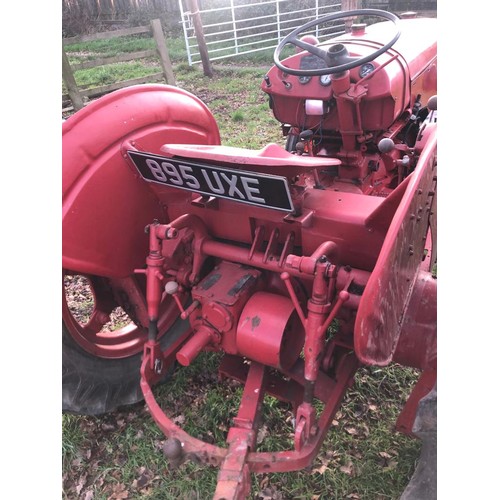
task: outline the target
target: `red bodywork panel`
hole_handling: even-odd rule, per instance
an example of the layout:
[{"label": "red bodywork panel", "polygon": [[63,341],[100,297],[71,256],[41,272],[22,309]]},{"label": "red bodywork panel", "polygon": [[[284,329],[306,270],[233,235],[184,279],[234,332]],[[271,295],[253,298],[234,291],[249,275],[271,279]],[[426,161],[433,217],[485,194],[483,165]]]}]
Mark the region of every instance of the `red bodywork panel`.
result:
[{"label": "red bodywork panel", "polygon": [[383,204],[386,199],[377,197],[368,197],[359,194],[318,190],[311,190],[303,199],[303,216],[295,218],[287,217],[283,213],[258,207],[251,207],[222,199],[218,199],[213,205],[201,206],[195,203],[196,195],[187,195],[172,197],[172,189],[154,185],[150,188],[157,193],[159,199],[168,206],[169,219],[174,219],[188,213],[195,215],[201,219],[209,232],[214,238],[242,243],[250,245],[254,239],[256,228],[260,226],[266,227],[264,241],[267,241],[273,229],[279,230],[278,244],[283,245],[288,235],[293,233],[295,245],[300,246],[305,255],[311,253],[326,240],[331,240],[338,244],[339,249],[338,254],[339,262],[370,271],[375,264],[378,252],[382,245],[387,227],[367,227],[366,220],[374,210]]},{"label": "red bodywork panel", "polygon": [[175,141],[197,144],[220,144],[220,139],[217,124],[207,107],[197,98],[178,88],[161,85],[141,85],[120,90],[93,102],[63,123],[63,162],[64,166],[63,185],[63,267],[70,270],[110,277],[123,277],[131,274],[134,268],[142,266],[148,247],[148,239],[144,233],[144,227],[154,219],[164,217],[165,211],[154,194],[124,160],[124,145],[133,145],[150,152],[158,152],[164,143]]},{"label": "red bodywork panel", "polygon": [[433,129],[415,170],[411,176],[402,199],[393,218],[377,261],[362,297],[356,320],[354,339],[356,352],[362,363],[382,365],[388,364],[391,360],[396,348],[406,311],[421,262],[429,225],[429,219],[437,174],[437,147],[436,130]]}]

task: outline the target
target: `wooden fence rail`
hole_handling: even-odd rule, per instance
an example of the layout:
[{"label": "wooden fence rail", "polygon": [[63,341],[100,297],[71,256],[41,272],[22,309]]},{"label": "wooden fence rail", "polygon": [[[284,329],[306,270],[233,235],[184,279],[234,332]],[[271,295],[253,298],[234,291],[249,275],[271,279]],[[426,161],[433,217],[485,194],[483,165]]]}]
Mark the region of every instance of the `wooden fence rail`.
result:
[{"label": "wooden fence rail", "polygon": [[[70,99],[76,111],[84,107],[83,97],[95,97],[127,86],[165,79],[168,84],[175,85],[175,79],[160,19],[151,20],[150,25],[98,33],[63,39],[62,62],[62,76],[69,93],[62,96],[64,100]],[[85,90],[79,89],[74,76],[74,71],[96,67],[115,63],[157,56],[163,71],[146,77],[123,81],[113,84]],[[150,32],[155,42],[156,49],[123,54],[79,63],[71,64],[64,49],[68,45],[80,42],[114,38]]]}]

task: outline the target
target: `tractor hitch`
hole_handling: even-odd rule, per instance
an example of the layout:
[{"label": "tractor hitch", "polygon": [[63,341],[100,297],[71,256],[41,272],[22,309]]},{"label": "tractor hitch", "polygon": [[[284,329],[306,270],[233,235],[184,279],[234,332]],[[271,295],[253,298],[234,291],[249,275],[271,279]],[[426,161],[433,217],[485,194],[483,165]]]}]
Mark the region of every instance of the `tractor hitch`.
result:
[{"label": "tractor hitch", "polygon": [[[186,284],[181,285],[170,278],[177,274],[169,269],[157,272],[158,258],[167,258],[163,244],[180,237],[186,221],[192,218],[182,216],[168,225],[155,226],[150,232],[150,254],[146,261],[147,295],[148,310],[154,312],[164,290],[173,296],[182,317],[190,320],[192,330],[166,351],[162,352],[153,337],[146,343],[141,371],[141,387],[151,414],[168,439],[164,447],[165,455],[175,468],[188,459],[219,466],[218,484],[214,499],[244,499],[249,492],[251,472],[297,470],[310,465],[323,441],[335,413],[359,365],[353,350],[330,339],[327,350],[326,331],[350,297],[349,289],[356,273],[349,269],[340,270],[333,262],[337,254],[337,246],[332,242],[324,242],[309,256],[289,254],[278,257],[271,256],[275,246],[270,243],[262,261],[267,260],[269,268],[283,271],[277,275],[282,279],[270,286],[266,271],[251,265],[261,256],[255,247],[244,252],[238,247],[211,240],[200,221],[190,244],[199,251],[196,271],[188,270],[184,275],[197,276],[205,259],[231,253],[232,261],[220,260],[211,271],[189,289],[192,303],[185,309],[178,291],[187,292]],[[154,397],[151,387],[174,358],[183,366],[191,364],[199,353],[206,348],[225,353],[220,368],[221,375],[243,382],[244,388],[238,412],[228,433],[226,448],[203,442],[187,434],[163,412]],[[262,400],[267,393],[289,403],[294,409],[296,422],[292,450],[280,452],[262,452],[256,450],[256,438],[261,419]],[[296,276],[309,282],[311,296],[308,300],[296,289]],[[325,403],[324,411],[318,416],[312,402],[317,397]],[[326,351],[335,362],[326,362],[330,370],[323,371],[323,356]],[[342,289],[337,290],[337,280],[340,273]],[[271,290],[278,288],[280,293]]]},{"label": "tractor hitch", "polygon": [[218,484],[213,500],[244,500],[249,493],[251,473],[296,471],[311,465],[330,428],[330,424],[344,397],[346,390],[352,385],[356,371],[360,366],[355,354],[339,348],[343,353],[333,374],[328,376],[322,372],[314,387],[314,396],[325,403],[324,410],[306,432],[303,420],[297,419],[294,449],[277,452],[256,450],[256,438],[261,419],[262,400],[267,393],[289,403],[296,408],[300,398],[304,396],[308,383],[304,376],[304,362],[299,359],[282,377],[270,372],[263,364],[253,361],[249,363],[238,357],[226,355],[221,361],[220,372],[224,376],[244,381],[244,388],[238,412],[227,435],[227,447],[220,447],[200,440],[189,435],[164,413],[155,398],[151,388],[156,377],[151,367],[150,351],[145,355],[141,371],[141,387],[151,415],[167,438],[162,450],[173,468],[178,467],[187,460],[219,467]]}]

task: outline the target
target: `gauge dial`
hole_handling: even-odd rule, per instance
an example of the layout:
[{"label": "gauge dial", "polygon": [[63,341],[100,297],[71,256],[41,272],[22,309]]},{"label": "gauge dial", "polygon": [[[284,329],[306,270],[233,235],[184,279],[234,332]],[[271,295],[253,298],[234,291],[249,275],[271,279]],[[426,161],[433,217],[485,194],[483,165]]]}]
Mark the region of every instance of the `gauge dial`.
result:
[{"label": "gauge dial", "polygon": [[360,78],[364,78],[365,77],[372,72],[375,68],[373,64],[371,63],[365,63],[367,64],[363,64],[360,68],[359,73]]},{"label": "gauge dial", "polygon": [[311,81],[311,77],[309,76],[299,76],[298,81],[299,79],[299,83],[304,84],[306,84],[310,82]]},{"label": "gauge dial", "polygon": [[331,84],[331,75],[327,74],[328,75],[321,75],[320,78],[320,84],[324,86],[327,86]]}]

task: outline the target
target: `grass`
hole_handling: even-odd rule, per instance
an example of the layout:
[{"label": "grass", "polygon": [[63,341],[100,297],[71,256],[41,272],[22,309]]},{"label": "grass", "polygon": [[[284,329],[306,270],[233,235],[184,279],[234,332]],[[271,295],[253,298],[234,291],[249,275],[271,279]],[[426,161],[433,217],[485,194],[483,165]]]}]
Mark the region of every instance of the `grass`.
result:
[{"label": "grass", "polygon": [[[97,58],[113,57],[119,54],[155,49],[155,44],[151,36],[133,35],[132,36],[120,37],[109,39],[75,43],[65,46],[65,50],[71,64],[93,60]],[[186,53],[183,38],[169,38],[166,42],[171,60],[175,63],[186,60]]]},{"label": "grass", "polygon": [[[102,58],[113,57],[120,54],[155,49],[154,41],[150,36],[134,35],[104,40],[74,43],[64,47],[71,65]],[[115,63],[94,68],[75,70],[74,74],[77,85],[82,89],[89,89],[108,84],[146,76],[161,71],[158,59],[154,57],[130,62]],[[182,38],[167,38],[166,42],[176,78],[181,78],[187,74],[195,74],[200,71],[200,64],[188,65],[186,49]],[[271,66],[273,50],[264,51],[239,56],[237,60],[233,58],[217,61],[218,66],[230,66],[235,63],[247,65],[260,65]],[[66,93],[66,86],[62,82],[62,94]],[[231,92],[231,81],[227,90]],[[245,76],[245,67],[241,76]],[[288,48],[285,53],[291,53]]]},{"label": "grass", "polygon": [[[332,429],[310,470],[280,474],[259,474],[252,477],[252,498],[300,499],[398,499],[414,469],[420,446],[419,442],[394,433],[392,428],[398,413],[415,379],[413,370],[392,365],[388,368],[363,368],[359,372],[332,424]],[[160,451],[164,438],[143,406],[139,404],[127,410],[100,417],[82,417],[65,415],[63,421],[63,469],[67,498],[79,498],[71,487],[84,477],[82,492],[93,491],[93,498],[106,498],[120,491],[127,491],[129,496],[124,498],[180,499],[211,498],[217,482],[217,469],[188,462],[172,470]],[[232,417],[236,415],[242,390],[240,385],[232,381],[219,382],[217,375],[218,354],[202,353],[190,367],[179,369],[170,382],[155,389],[156,398],[166,413],[193,435],[208,442],[223,445]],[[292,439],[291,410],[288,405],[265,396],[259,450],[290,450]]]},{"label": "grass", "polygon": [[79,455],[81,448],[85,446],[86,439],[86,435],[80,424],[82,417],[77,417],[67,414],[62,414],[62,426],[63,430],[62,437],[62,456],[63,470],[68,469],[71,465],[71,464]]},{"label": "grass", "polygon": [[[357,499],[369,500],[398,499],[411,476],[420,451],[420,442],[393,432],[395,421],[417,377],[415,371],[397,366],[384,368],[362,368],[332,423],[332,428],[319,454],[310,470],[280,474],[262,474],[252,476],[252,499],[308,500]],[[171,469],[161,453],[164,438],[142,403],[101,417],[62,415],[63,497],[70,499],[148,498],[158,500],[212,498],[217,479],[217,469],[186,462],[177,470]],[[213,112],[220,129],[222,144],[258,149],[270,142],[284,143],[281,130],[269,109],[267,97],[259,88],[266,70],[259,64],[272,65],[271,55],[259,54],[233,68],[228,61],[225,66],[217,66],[213,79],[205,77],[199,66],[189,67],[182,56],[181,46],[168,42],[178,85],[201,98]],[[170,382],[155,389],[156,397],[166,412],[194,436],[223,446],[232,417],[236,415],[242,390],[238,383],[227,381],[222,385],[217,378],[218,355],[203,353],[191,366],[177,371]],[[263,409],[265,421],[261,431],[259,449],[282,450],[291,448],[292,414],[288,405],[266,396]],[[135,78],[159,70],[153,61],[134,64],[125,63],[101,70],[83,70],[76,73],[79,85],[98,86],[111,80]],[[116,40],[95,42],[67,47],[71,61],[148,48],[147,42],[136,38],[122,47]]]},{"label": "grass", "polygon": [[158,72],[157,68],[153,66],[146,66],[136,61],[130,62],[112,64],[105,66],[101,66],[84,70],[76,71],[76,81],[81,89],[97,87],[125,80],[143,77]]}]

